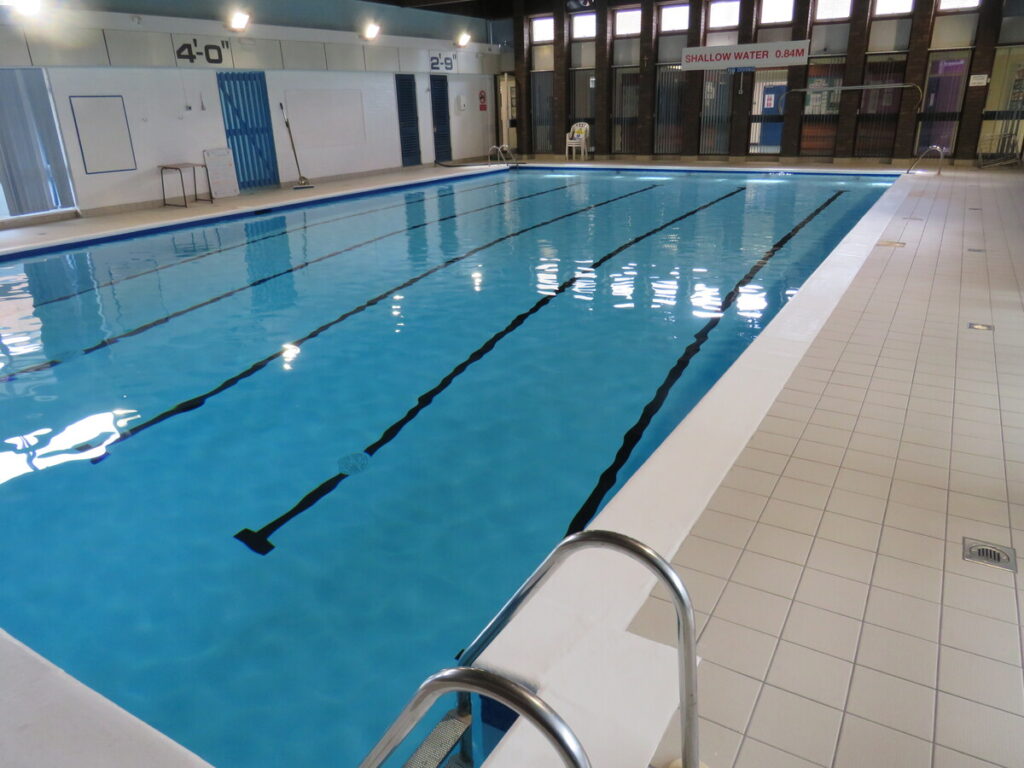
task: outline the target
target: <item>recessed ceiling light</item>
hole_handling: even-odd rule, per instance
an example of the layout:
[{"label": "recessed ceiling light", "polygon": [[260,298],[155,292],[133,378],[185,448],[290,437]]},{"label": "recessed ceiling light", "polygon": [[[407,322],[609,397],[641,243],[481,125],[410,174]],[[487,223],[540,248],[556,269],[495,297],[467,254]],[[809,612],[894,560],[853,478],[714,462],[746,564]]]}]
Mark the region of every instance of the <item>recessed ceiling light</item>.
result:
[{"label": "recessed ceiling light", "polygon": [[456,45],[460,47],[464,47],[469,44],[472,38],[468,32],[463,32],[459,34],[456,40]]},{"label": "recessed ceiling light", "polygon": [[238,31],[242,31],[246,29],[250,20],[250,16],[246,11],[237,10],[232,13],[228,22],[228,25],[231,30]]},{"label": "recessed ceiling light", "polygon": [[372,40],[376,39],[380,31],[380,26],[374,22],[369,22],[364,27],[362,36],[367,40]]},{"label": "recessed ceiling light", "polygon": [[39,14],[42,8],[42,4],[41,0],[13,0],[10,4],[15,12],[25,16],[34,16]]}]

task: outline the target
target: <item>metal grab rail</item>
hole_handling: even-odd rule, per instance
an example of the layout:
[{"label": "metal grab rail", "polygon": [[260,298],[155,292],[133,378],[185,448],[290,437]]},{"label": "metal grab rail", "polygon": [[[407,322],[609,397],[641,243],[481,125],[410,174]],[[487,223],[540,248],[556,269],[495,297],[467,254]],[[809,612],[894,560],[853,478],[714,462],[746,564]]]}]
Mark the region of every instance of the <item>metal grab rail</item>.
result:
[{"label": "metal grab rail", "polygon": [[904,174],[909,174],[924,157],[931,151],[936,151],[939,153],[940,165],[938,168],[936,175],[941,175],[941,162],[945,157],[946,149],[938,145],[931,145],[920,154],[907,170]]},{"label": "metal grab rail", "polygon": [[692,602],[683,583],[667,561],[654,550],[636,539],[616,532],[600,530],[588,530],[568,536],[552,551],[467,648],[459,656],[460,663],[471,666],[483,651],[514,616],[530,594],[553,568],[577,550],[594,547],[619,551],[641,563],[662,580],[671,595],[677,614],[678,663],[682,744],[682,768],[699,768],[696,656],[696,636]]},{"label": "metal grab rail", "polygon": [[442,670],[424,681],[406,706],[371,752],[360,764],[359,768],[378,768],[391,754],[441,695],[451,692],[469,692],[487,696],[507,706],[536,725],[559,754],[566,768],[591,768],[589,760],[578,739],[562,718],[541,699],[521,685],[492,672],[470,667],[461,667]]},{"label": "metal grab rail", "polygon": [[918,99],[914,109],[918,110],[923,100],[923,89],[915,83],[880,83],[882,84],[824,86],[793,89],[784,92],[779,98],[779,111],[784,113],[786,96],[791,93],[808,93],[838,91],[856,91],[877,90],[899,88],[915,88],[918,93]]},{"label": "metal grab rail", "polygon": [[492,155],[496,155],[498,162],[510,165],[518,166],[519,162],[510,148],[507,144],[505,145],[494,145],[489,148],[488,155],[488,166],[491,162]]}]

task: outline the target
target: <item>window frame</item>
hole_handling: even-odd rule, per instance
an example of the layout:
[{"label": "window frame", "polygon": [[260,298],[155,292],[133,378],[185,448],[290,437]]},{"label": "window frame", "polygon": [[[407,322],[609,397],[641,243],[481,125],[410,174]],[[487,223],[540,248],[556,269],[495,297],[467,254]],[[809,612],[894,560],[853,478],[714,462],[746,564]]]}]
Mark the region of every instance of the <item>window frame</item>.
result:
[{"label": "window frame", "polygon": [[935,11],[936,15],[956,14],[961,13],[979,12],[981,5],[981,0],[975,0],[975,4],[971,6],[958,7],[952,8],[941,8],[941,0],[936,0]]},{"label": "window frame", "polygon": [[[666,3],[658,6],[657,17],[659,34],[686,34],[689,30],[689,25],[690,3]],[[685,25],[681,28],[675,28],[668,30],[665,29],[663,24],[664,12],[667,9],[674,9],[679,8],[685,9],[684,17],[685,19]]]},{"label": "window frame", "polygon": [[795,14],[795,0],[789,0],[790,15],[786,20],[764,22],[763,18],[764,8],[769,0],[762,0],[758,3],[757,24],[758,28],[792,25]]},{"label": "window frame", "polygon": [[851,19],[852,9],[852,0],[848,3],[847,14],[842,16],[819,17],[820,0],[816,0],[814,6],[814,12],[811,20],[812,24],[849,21]]},{"label": "window frame", "polygon": [[[554,20],[554,15],[544,15],[540,16],[530,17],[530,39],[529,41],[531,45],[540,45],[553,43],[555,39]],[[551,22],[551,37],[546,39],[536,39],[535,32],[536,22],[546,20]]]},{"label": "window frame", "polygon": [[[590,11],[588,12],[583,12],[570,14],[570,21],[569,38],[571,41],[584,40],[594,40],[597,36],[596,26],[597,16],[595,12]],[[594,32],[590,35],[577,35],[575,29],[575,19],[580,17],[593,17],[594,21]]]},{"label": "window frame", "polygon": [[[705,20],[706,32],[718,32],[739,29],[740,18],[742,9],[740,0],[710,0],[706,5],[706,18]],[[735,24],[720,26],[712,26],[711,21],[711,17],[712,7],[717,4],[734,3],[737,7],[737,18]]]},{"label": "window frame", "polygon": [[[612,39],[640,37],[642,30],[642,11],[640,7],[632,6],[628,6],[613,9],[612,20]],[[635,13],[639,22],[636,32],[623,33],[619,34],[619,18],[620,14],[632,14]]]},{"label": "window frame", "polygon": [[878,7],[880,0],[872,0],[870,19],[889,19],[910,17],[913,13],[914,7],[917,0],[910,0],[910,10],[878,12]]}]

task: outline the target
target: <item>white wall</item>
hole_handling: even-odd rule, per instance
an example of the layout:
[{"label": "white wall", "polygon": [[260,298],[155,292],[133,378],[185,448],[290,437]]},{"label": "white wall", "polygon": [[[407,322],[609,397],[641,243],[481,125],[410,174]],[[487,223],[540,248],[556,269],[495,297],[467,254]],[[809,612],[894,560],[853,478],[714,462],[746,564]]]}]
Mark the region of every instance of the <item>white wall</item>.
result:
[{"label": "white wall", "polygon": [[[485,75],[449,75],[448,79],[452,150],[454,160],[486,155],[489,148],[496,143],[494,118],[495,108],[494,77]],[[479,91],[485,91],[487,102],[487,110],[481,111],[479,107]],[[458,110],[459,96],[464,100],[465,110]]]},{"label": "white wall", "polygon": [[[331,176],[397,167],[401,165],[401,157],[394,75],[389,73],[361,72],[305,72],[275,71],[266,73],[268,92],[271,107],[279,172],[282,183],[294,181],[298,175],[279,103],[284,102],[289,109],[289,118],[295,134],[296,146],[303,172],[311,178]],[[352,104],[361,101],[363,130],[362,135],[351,127],[353,115],[346,115],[347,131],[336,131],[322,124],[324,114],[304,109],[299,106],[310,101],[311,92],[322,92],[324,103],[338,104],[339,100]],[[299,91],[305,91],[300,101],[296,99]]]},{"label": "white wall", "polygon": [[[79,68],[48,68],[53,97],[79,207],[85,209],[157,200],[161,198],[158,165],[179,162],[202,162],[203,149],[227,146],[214,71],[163,69]],[[81,95],[123,95],[138,170],[95,174],[86,174],[69,98]],[[169,194],[177,183],[177,176],[167,176]]]}]

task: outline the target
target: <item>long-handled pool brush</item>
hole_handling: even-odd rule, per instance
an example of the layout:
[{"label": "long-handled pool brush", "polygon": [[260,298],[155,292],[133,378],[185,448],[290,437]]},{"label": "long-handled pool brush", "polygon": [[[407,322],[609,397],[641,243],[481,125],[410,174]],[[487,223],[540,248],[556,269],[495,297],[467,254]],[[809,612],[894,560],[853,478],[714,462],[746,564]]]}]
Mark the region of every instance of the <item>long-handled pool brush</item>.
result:
[{"label": "long-handled pool brush", "polygon": [[278,102],[284,116],[285,124],[287,129],[294,158],[299,176],[298,183],[293,186],[293,190],[306,189],[314,188],[314,185],[302,174],[299,162],[292,132],[289,119],[283,103]]}]

